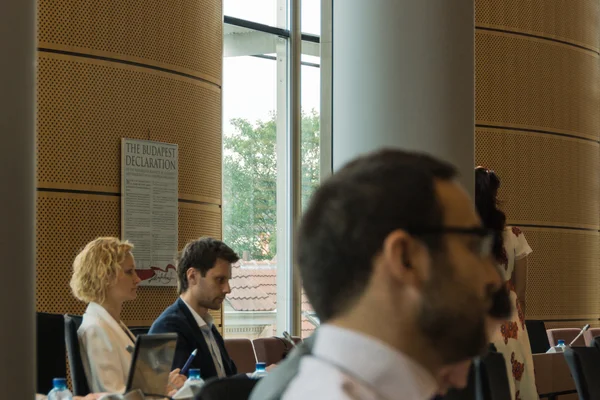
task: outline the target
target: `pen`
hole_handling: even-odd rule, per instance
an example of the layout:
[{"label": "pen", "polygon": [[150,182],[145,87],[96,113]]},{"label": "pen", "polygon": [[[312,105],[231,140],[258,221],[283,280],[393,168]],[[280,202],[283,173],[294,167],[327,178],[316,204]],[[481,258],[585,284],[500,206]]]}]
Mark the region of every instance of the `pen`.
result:
[{"label": "pen", "polygon": [[187,375],[189,368],[197,353],[197,349],[195,349],[191,354],[183,367],[180,372],[181,375]]}]

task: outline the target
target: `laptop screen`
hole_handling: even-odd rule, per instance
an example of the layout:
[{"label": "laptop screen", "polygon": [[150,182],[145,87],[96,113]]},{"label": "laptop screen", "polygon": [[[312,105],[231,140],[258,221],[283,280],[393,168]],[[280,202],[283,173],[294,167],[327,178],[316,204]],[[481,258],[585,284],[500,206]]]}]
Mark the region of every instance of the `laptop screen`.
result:
[{"label": "laptop screen", "polygon": [[131,365],[126,389],[126,393],[132,390],[140,389],[144,394],[151,395],[165,395],[173,389],[168,387],[169,374],[171,369],[176,347],[177,334],[173,333],[168,334],[142,335],[137,337]]}]

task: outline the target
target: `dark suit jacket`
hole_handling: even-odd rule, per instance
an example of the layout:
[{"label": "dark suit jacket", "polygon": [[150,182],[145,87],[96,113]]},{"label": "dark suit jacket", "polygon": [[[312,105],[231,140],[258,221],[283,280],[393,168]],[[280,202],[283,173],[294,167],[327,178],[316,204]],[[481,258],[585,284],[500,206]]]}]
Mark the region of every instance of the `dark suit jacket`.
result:
[{"label": "dark suit jacket", "polygon": [[[153,324],[149,332],[150,334],[161,333],[177,333],[178,337],[175,355],[172,368],[182,368],[186,362],[193,350],[197,348],[197,354],[192,363],[191,368],[200,368],[201,377],[205,380],[217,376],[217,372],[209,348],[199,327],[188,307],[179,297],[176,302],[167,308],[157,319]],[[230,358],[225,348],[223,339],[214,325],[212,331],[221,353],[224,368],[227,376],[229,376],[237,374],[237,369],[234,363]]]}]

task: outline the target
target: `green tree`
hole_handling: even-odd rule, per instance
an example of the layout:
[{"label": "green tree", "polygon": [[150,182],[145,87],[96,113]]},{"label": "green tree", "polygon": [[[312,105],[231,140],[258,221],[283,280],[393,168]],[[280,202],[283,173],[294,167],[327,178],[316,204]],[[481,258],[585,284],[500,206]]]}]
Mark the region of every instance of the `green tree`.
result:
[{"label": "green tree", "polygon": [[[223,239],[238,252],[248,251],[251,258],[257,260],[272,259],[277,253],[276,187],[277,183],[276,116],[273,112],[270,119],[253,124],[244,119],[232,119],[231,123],[236,131],[234,135],[224,137],[223,178]],[[319,114],[314,110],[308,113],[302,113],[302,170],[301,174],[302,202],[303,209],[319,182]]]}]

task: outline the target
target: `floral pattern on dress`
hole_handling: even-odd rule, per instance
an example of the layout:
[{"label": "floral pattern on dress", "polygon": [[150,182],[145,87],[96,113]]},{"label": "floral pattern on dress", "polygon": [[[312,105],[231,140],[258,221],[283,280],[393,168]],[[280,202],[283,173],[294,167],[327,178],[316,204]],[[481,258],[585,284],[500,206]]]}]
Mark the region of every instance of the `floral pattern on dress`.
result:
[{"label": "floral pattern on dress", "polygon": [[504,343],[508,345],[508,341],[510,338],[514,339],[518,339],[518,326],[516,322],[511,321],[507,321],[501,325],[501,333],[504,339]]},{"label": "floral pattern on dress", "polygon": [[500,325],[493,341],[497,349],[504,357],[506,371],[510,388],[510,400],[539,400],[535,382],[535,374],[530,345],[524,318],[524,313],[515,290],[513,279],[516,259],[527,256],[531,251],[526,241],[525,234],[519,228],[507,227],[504,233],[505,237],[504,243],[506,259],[497,261],[498,270],[502,273],[505,288],[509,294],[513,312],[509,320]]},{"label": "floral pattern on dress", "polygon": [[518,361],[515,357],[515,353],[513,352],[512,351],[511,357],[512,371],[513,377],[514,377],[516,381],[521,381],[524,372],[524,368],[525,364]]}]

